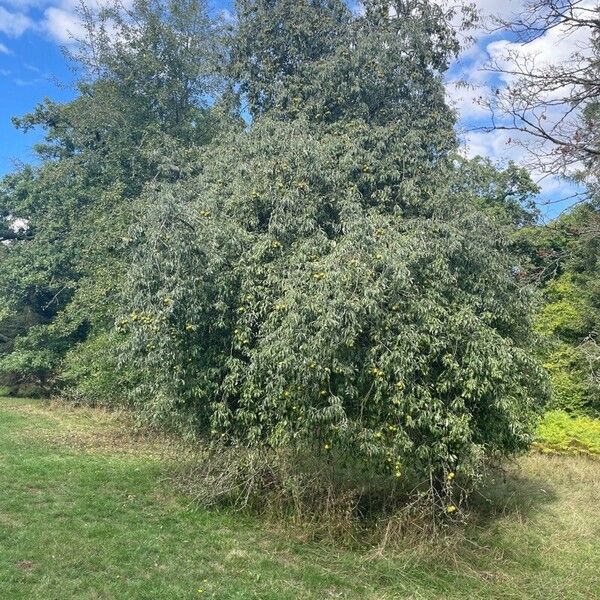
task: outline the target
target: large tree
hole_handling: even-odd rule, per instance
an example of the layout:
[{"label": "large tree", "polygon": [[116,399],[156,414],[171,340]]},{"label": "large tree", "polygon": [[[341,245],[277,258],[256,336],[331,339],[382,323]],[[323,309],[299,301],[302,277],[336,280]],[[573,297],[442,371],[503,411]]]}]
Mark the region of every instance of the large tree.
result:
[{"label": "large tree", "polygon": [[3,370],[48,379],[72,345],[105,332],[112,325],[116,296],[129,254],[127,239],[137,199],[147,183],[176,179],[185,174],[188,159],[212,138],[226,114],[214,102],[218,81],[213,63],[218,36],[201,0],[164,3],[152,0],[136,0],[129,9],[116,2],[95,13],[83,7],[81,16],[87,35],[77,43],[72,55],[81,74],[75,100],[61,104],[46,100],[27,116],[14,120],[20,129],[43,128],[46,139],[35,147],[41,162],[40,167],[27,167],[5,178],[0,185],[1,238],[7,243],[0,280],[0,294],[6,319],[13,319],[26,312],[37,316],[10,346],[12,353],[3,360]]},{"label": "large tree", "polygon": [[[133,243],[137,250],[126,288],[126,309],[118,324],[122,337],[123,361],[138,373],[131,401],[151,422],[171,424],[193,433],[213,433],[218,439],[269,448],[310,447],[316,456],[335,452],[394,478],[412,475],[429,480],[441,503],[453,502],[455,472],[469,479],[479,474],[484,459],[527,447],[541,394],[541,374],[530,354],[529,294],[520,285],[517,263],[503,230],[476,205],[495,197],[511,221],[510,202],[514,195],[529,196],[528,187],[517,171],[491,178],[482,165],[470,167],[481,174],[480,188],[470,188],[455,159],[454,117],[446,102],[442,75],[457,45],[450,23],[451,16],[431,2],[365,2],[365,14],[351,18],[336,2],[300,2],[291,20],[282,22],[286,0],[243,2],[235,41],[234,66],[255,117],[247,130],[225,136],[211,147],[199,176],[161,187],[149,195]],[[320,31],[308,45],[306,31]]]}]

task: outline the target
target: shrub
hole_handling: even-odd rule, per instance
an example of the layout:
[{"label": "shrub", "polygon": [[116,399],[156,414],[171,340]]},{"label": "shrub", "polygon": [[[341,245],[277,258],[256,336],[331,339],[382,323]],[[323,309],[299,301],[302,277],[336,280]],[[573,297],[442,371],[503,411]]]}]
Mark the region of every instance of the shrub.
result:
[{"label": "shrub", "polygon": [[114,331],[100,333],[73,347],[66,355],[62,364],[61,377],[61,383],[64,388],[63,395],[72,401],[99,406],[115,406],[124,401],[125,395],[123,390],[127,384],[126,377],[128,369],[119,369],[117,362],[117,353],[115,347],[117,340]]},{"label": "shrub", "polygon": [[538,429],[537,437],[534,447],[539,450],[546,453],[573,454],[600,455],[600,420],[584,416],[573,416],[563,411],[550,411],[544,417]]},{"label": "shrub", "polygon": [[[379,543],[384,539],[400,539],[408,533],[434,533],[439,520],[439,498],[432,498],[427,482],[412,481],[406,478],[399,479],[374,470],[365,469],[347,453],[331,450],[326,456],[298,448],[281,448],[249,447],[238,444],[217,444],[210,447],[194,445],[194,450],[180,461],[179,466],[171,475],[171,483],[202,508],[230,507],[301,527],[303,536],[332,537],[338,543],[344,540],[351,543],[359,539]],[[451,502],[461,503],[460,487],[464,482],[460,479],[455,482],[456,492]],[[462,516],[452,512],[452,517]]]},{"label": "shrub", "polygon": [[[387,145],[375,144],[377,130],[357,127],[351,136],[314,134],[306,123],[279,123],[266,120],[215,152],[200,178],[168,188],[152,197],[149,210],[134,237],[138,249],[127,287],[128,310],[118,322],[123,338],[123,361],[141,375],[131,399],[149,421],[247,447],[298,448],[324,459],[332,452],[352,458],[356,464],[389,477],[429,482],[445,507],[455,472],[468,480],[478,476],[487,457],[515,453],[529,446],[540,404],[543,376],[528,352],[530,326],[528,298],[514,274],[514,264],[503,235],[481,215],[452,195],[433,171],[425,178],[421,170],[399,172]],[[395,132],[387,126],[382,135],[393,146]]]}]

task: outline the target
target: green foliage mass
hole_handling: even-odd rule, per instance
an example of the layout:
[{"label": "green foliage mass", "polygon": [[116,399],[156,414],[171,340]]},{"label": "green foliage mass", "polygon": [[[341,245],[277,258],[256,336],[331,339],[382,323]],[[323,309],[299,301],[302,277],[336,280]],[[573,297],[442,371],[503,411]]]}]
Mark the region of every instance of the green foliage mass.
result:
[{"label": "green foliage mass", "polygon": [[508,243],[494,225],[435,181],[428,189],[402,179],[393,187],[409,192],[381,198],[377,193],[392,177],[384,159],[368,153],[374,135],[371,128],[355,131],[353,136],[316,136],[306,122],[287,123],[258,123],[214,156],[200,178],[158,192],[134,243],[138,248],[128,285],[130,308],[120,324],[126,338],[126,357],[141,375],[135,403],[154,420],[183,421],[191,427],[271,446],[312,442],[323,451],[335,445],[384,467],[437,475],[457,470],[473,476],[485,455],[516,451],[528,444],[541,375],[526,351],[528,342],[527,297],[512,274]]},{"label": "green foliage mass", "polygon": [[[88,35],[75,55],[86,72],[75,101],[62,105],[47,102],[17,123],[24,128],[41,126],[47,131],[39,168],[25,168],[2,181],[0,199],[6,245],[0,276],[4,323],[27,323],[10,338],[0,365],[5,374],[32,375],[79,400],[112,404],[126,401],[148,422],[220,441],[270,449],[307,447],[326,462],[334,454],[390,476],[424,479],[442,501],[455,498],[454,475],[466,482],[480,476],[485,459],[516,453],[529,445],[545,394],[544,377],[532,353],[531,293],[512,231],[533,223],[535,185],[514,164],[501,171],[484,160],[467,161],[458,157],[453,112],[446,104],[443,75],[459,48],[454,12],[428,0],[368,1],[359,16],[337,0],[239,0],[236,23],[228,29],[208,18],[202,3],[137,0],[129,10],[118,6],[84,14]],[[17,235],[16,218],[27,224]]]},{"label": "green foliage mass", "polygon": [[540,355],[550,376],[552,387],[551,407],[574,413],[585,413],[596,416],[600,410],[600,393],[598,333],[600,329],[600,306],[598,302],[600,288],[599,253],[599,242],[600,222],[597,209],[592,204],[585,204],[577,207],[546,227],[524,232],[523,238],[527,239],[533,250],[532,270],[541,281],[545,300],[536,314],[536,328],[542,336]]},{"label": "green foliage mass", "polygon": [[534,447],[545,453],[554,454],[573,454],[600,455],[600,420],[584,416],[574,416],[563,411],[550,411],[544,417],[539,427]]},{"label": "green foliage mass", "polygon": [[[284,74],[271,64],[273,55],[297,56],[295,20],[286,23],[284,40],[273,39],[270,4],[257,2],[238,26],[242,40],[265,45],[249,62],[262,73],[257,83],[255,118],[249,128],[213,145],[198,176],[150,193],[132,244],[137,248],[126,288],[127,307],[118,323],[123,335],[121,362],[132,365],[138,378],[132,393],[133,404],[152,421],[247,444],[280,447],[303,445],[325,455],[333,449],[391,475],[427,477],[443,488],[450,472],[476,477],[486,457],[515,452],[528,446],[543,389],[541,372],[530,356],[529,298],[515,276],[510,239],[476,206],[496,194],[498,203],[511,196],[512,174],[492,174],[490,165],[472,165],[483,183],[464,194],[466,179],[453,159],[453,117],[445,102],[440,72],[457,46],[450,34],[436,45],[444,14],[428,3],[416,3],[415,11],[393,17],[370,8],[347,27],[354,45],[308,49]],[[338,94],[336,77],[320,80],[320,100],[334,94],[339,103],[315,114],[311,99],[291,111],[287,98],[309,85],[315,72],[334,73],[338,70],[358,86],[348,97]],[[381,76],[365,76],[364,60],[379,65]],[[322,4],[300,3],[299,11],[323,11]],[[377,98],[377,108],[347,98]],[[334,6],[330,20],[315,19],[324,26],[338,22]],[[399,26],[407,35],[391,37]],[[405,58],[397,60],[400,43]]]},{"label": "green foliage mass", "polygon": [[[176,180],[186,172],[186,162],[214,136],[217,124],[229,118],[221,105],[209,107],[207,97],[218,79],[209,58],[215,55],[216,34],[201,2],[194,0],[166,4],[139,0],[126,13],[118,3],[95,15],[84,7],[82,16],[88,35],[76,46],[75,55],[82,72],[76,99],[63,105],[46,100],[30,114],[14,121],[22,130],[40,126],[45,132],[44,142],[35,147],[42,164],[37,168],[27,167],[6,177],[0,184],[0,210],[3,238],[9,242],[3,251],[0,275],[1,329],[15,331],[14,322],[27,323],[12,335],[0,361],[0,367],[10,381],[37,381],[48,387],[55,384],[71,348],[112,328],[130,251],[127,241],[140,193],[149,181]],[[14,223],[26,226],[17,232]]]}]

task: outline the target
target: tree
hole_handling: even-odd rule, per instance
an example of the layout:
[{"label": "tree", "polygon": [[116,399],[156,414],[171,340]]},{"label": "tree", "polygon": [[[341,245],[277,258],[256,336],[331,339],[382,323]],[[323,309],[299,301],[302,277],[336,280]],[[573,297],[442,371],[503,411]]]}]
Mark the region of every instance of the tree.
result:
[{"label": "tree", "polygon": [[532,182],[512,164],[502,172],[486,162],[458,159],[454,112],[446,105],[443,75],[459,46],[452,24],[456,14],[429,0],[367,1],[360,16],[336,0],[240,0],[238,21],[226,37],[194,0],[183,3],[137,0],[130,9],[118,4],[94,14],[83,7],[87,36],[75,54],[85,70],[77,99],[63,105],[47,101],[17,123],[23,127],[44,126],[47,139],[37,148],[43,163],[5,178],[0,187],[0,208],[7,237],[0,278],[3,326],[25,314],[35,315],[8,345],[0,365],[4,373],[30,373],[45,381],[58,378],[72,396],[94,402],[127,402],[148,422],[227,445],[266,453],[307,451],[321,464],[333,464],[332,456],[367,469],[394,492],[398,481],[417,483],[440,510],[454,513],[464,487],[481,475],[485,461],[527,448],[544,396],[544,378],[532,354],[530,296],[511,231],[532,223]]},{"label": "tree", "polygon": [[230,69],[232,77],[239,82],[241,90],[247,100],[250,113],[255,117],[276,108],[280,111],[294,113],[309,94],[306,84],[310,76],[309,72],[319,61],[328,59],[339,47],[351,43],[347,37],[351,14],[343,0],[302,0],[298,1],[238,0],[236,6],[239,22],[233,34]]},{"label": "tree", "polygon": [[[42,127],[46,138],[36,149],[42,163],[38,168],[27,167],[5,178],[0,185],[0,214],[4,218],[0,235],[8,242],[0,280],[0,294],[8,319],[24,312],[37,315],[34,329],[19,332],[11,354],[2,360],[2,369],[10,372],[34,368],[39,377],[53,377],[69,349],[111,329],[122,276],[126,270],[130,250],[127,240],[139,195],[148,183],[176,179],[186,174],[189,162],[229,118],[215,99],[218,78],[213,63],[218,31],[208,19],[202,2],[195,0],[165,3],[151,0],[136,0],[129,9],[116,2],[96,14],[82,6],[82,17],[87,35],[73,55],[83,69],[76,99],[63,105],[47,100],[27,116],[14,120],[19,128]],[[24,224],[22,231],[15,231],[14,222]]]},{"label": "tree", "polygon": [[456,176],[453,182],[453,189],[456,194],[464,198],[471,197],[473,204],[479,209],[492,217],[497,224],[504,227],[511,232],[517,232],[525,227],[535,225],[540,214],[535,202],[539,190],[538,186],[534,184],[528,172],[511,161],[503,171],[494,165],[490,159],[479,157],[467,160],[459,156],[456,160]]},{"label": "tree", "polygon": [[[419,126],[419,121],[438,116],[441,130],[447,133],[450,110],[439,102],[442,81],[439,74],[447,69],[449,60],[460,48],[451,24],[457,15],[458,9],[445,10],[437,3],[413,0],[394,2],[371,0],[363,3],[365,14],[359,19],[353,18],[344,3],[336,0],[304,0],[300,1],[240,0],[239,5],[239,24],[233,37],[231,72],[247,99],[251,114],[256,117],[268,111],[272,118],[295,119],[301,112],[314,121],[329,124],[357,119],[377,125],[388,125],[394,122]],[[403,60],[407,47],[416,52],[413,60]],[[446,142],[446,149],[454,143],[453,136]]]},{"label": "tree", "polygon": [[598,333],[600,329],[600,316],[598,294],[600,284],[599,257],[600,239],[598,232],[600,217],[597,210],[589,202],[580,205],[548,225],[525,232],[535,253],[533,273],[543,286],[544,300],[536,318],[536,327],[545,337],[542,354],[545,365],[551,376],[552,388],[551,406],[559,409],[596,415],[600,409],[600,390],[598,376]]},{"label": "tree", "polygon": [[[453,115],[445,103],[442,70],[457,47],[443,13],[435,4],[417,1],[397,3],[367,2],[365,15],[352,18],[338,34],[338,5],[321,3],[301,3],[296,16],[285,24],[283,40],[277,38],[282,2],[257,2],[261,10],[240,13],[239,36],[275,49],[259,50],[253,45],[242,75],[256,116],[247,130],[225,136],[211,146],[198,176],[161,187],[149,195],[133,241],[136,251],[125,290],[125,308],[118,324],[122,339],[122,361],[137,373],[131,401],[150,422],[263,449],[305,447],[321,459],[333,451],[391,477],[426,478],[441,509],[452,512],[459,489],[452,483],[456,472],[468,480],[478,477],[486,458],[513,453],[527,447],[543,394],[543,376],[530,354],[529,296],[520,284],[509,241],[497,224],[473,206],[494,188],[491,183],[465,193],[466,181],[456,172]],[[314,52],[305,53],[305,32],[316,23],[327,24]],[[511,177],[527,197],[526,185],[513,170],[495,190],[506,199]],[[284,56],[303,57],[281,71],[275,48]],[[293,90],[315,90],[289,108]],[[243,53],[235,58],[236,65],[245,64]]]},{"label": "tree", "polygon": [[[585,183],[592,195],[596,193],[598,160],[600,156],[598,133],[598,117],[600,113],[600,5],[584,0],[529,0],[522,11],[523,17],[510,22],[499,21],[500,26],[513,32],[521,45],[519,49],[511,49],[506,55],[493,59],[488,68],[499,73],[508,81],[508,85],[496,89],[489,102],[493,123],[489,129],[515,131],[513,142],[524,146],[535,168],[543,173],[575,177]],[[553,61],[546,55],[540,56],[535,50],[537,42],[547,35],[562,35],[567,41],[574,38],[573,50],[565,60]]]}]

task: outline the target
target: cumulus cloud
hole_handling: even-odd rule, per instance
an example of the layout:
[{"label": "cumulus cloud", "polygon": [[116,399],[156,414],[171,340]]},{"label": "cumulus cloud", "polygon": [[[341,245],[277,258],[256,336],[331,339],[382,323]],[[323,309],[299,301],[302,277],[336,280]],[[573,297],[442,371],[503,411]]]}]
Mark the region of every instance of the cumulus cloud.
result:
[{"label": "cumulus cloud", "polygon": [[[15,38],[20,36],[29,29],[35,30],[60,44],[70,44],[74,38],[80,38],[85,31],[78,16],[79,0],[0,0],[0,32]],[[104,6],[111,0],[85,0],[91,8]],[[125,0],[122,4],[126,6],[131,4],[133,0]]]},{"label": "cumulus cloud", "polygon": [[506,19],[522,12],[525,2],[524,0],[503,0],[500,2],[497,0],[475,0],[475,5],[485,18],[487,17],[494,16]]},{"label": "cumulus cloud", "polygon": [[[590,31],[583,28],[576,28],[572,30],[559,26],[551,29],[536,39],[526,44],[510,40],[505,32],[497,32],[493,35],[483,36],[461,57],[453,72],[453,79],[448,83],[453,97],[464,94],[456,100],[464,107],[467,118],[473,116],[474,111],[468,104],[470,99],[477,98],[491,87],[501,87],[513,84],[519,79],[519,75],[506,72],[515,70],[514,65],[526,65],[528,69],[539,69],[553,65],[565,65],[574,54],[585,55],[589,45]],[[508,15],[523,8],[523,2],[507,2],[513,7],[501,9]],[[486,0],[478,0],[480,8],[493,8],[493,2]],[[555,90],[556,98],[560,98],[564,90]],[[582,5],[594,5],[594,0],[590,0]],[[455,81],[461,81],[467,85],[461,86],[456,85]],[[490,68],[490,65],[499,69]]]},{"label": "cumulus cloud", "polygon": [[[79,16],[80,0],[55,0],[52,5],[47,7],[44,12],[44,18],[40,25],[45,32],[56,41],[61,44],[69,44],[76,40],[80,40],[85,38],[86,32]],[[112,0],[86,0],[87,6],[94,11],[98,10],[108,5],[112,4]],[[134,0],[120,0],[119,4],[124,8],[128,8],[132,6]]]},{"label": "cumulus cloud", "polygon": [[450,79],[446,85],[446,89],[447,101],[456,111],[461,121],[466,123],[476,121],[485,120],[489,118],[489,112],[482,103],[483,93],[482,89],[470,82],[464,81],[461,79]]}]

